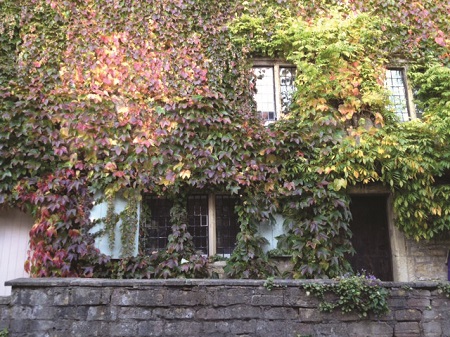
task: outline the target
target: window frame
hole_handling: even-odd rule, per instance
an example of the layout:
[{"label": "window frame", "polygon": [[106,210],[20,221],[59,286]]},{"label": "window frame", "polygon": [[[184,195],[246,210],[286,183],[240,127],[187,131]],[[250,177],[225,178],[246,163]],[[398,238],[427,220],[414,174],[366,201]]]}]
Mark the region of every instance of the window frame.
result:
[{"label": "window frame", "polygon": [[[198,192],[189,194],[186,201],[188,202],[189,197],[203,196],[207,196],[207,202],[208,206],[207,219],[208,227],[207,252],[203,252],[202,256],[203,255],[208,256],[220,255],[224,257],[229,257],[232,253],[217,253],[218,247],[217,243],[218,239],[217,234],[218,230],[217,229],[217,210],[216,212],[217,205],[216,198],[219,197],[224,197],[224,196],[233,198],[237,200],[239,199],[239,197],[230,195],[225,193],[209,193],[207,192],[203,193],[200,191]],[[159,197],[150,194],[143,197],[143,202],[151,202],[151,200],[164,200],[169,203],[174,203],[170,199],[163,196]],[[145,234],[145,238],[143,243],[144,247],[143,247],[146,252],[155,249],[150,247],[148,249],[146,243],[150,238],[147,234],[147,221],[143,222]],[[239,223],[236,221],[236,225],[239,232]],[[188,205],[186,205],[186,211],[188,211]],[[194,233],[190,233],[194,239]],[[165,248],[158,247],[157,249],[163,249]],[[231,249],[231,245],[227,248]],[[158,236],[155,238],[159,238],[159,234]],[[187,225],[189,228],[189,223]],[[234,242],[235,247],[236,242]],[[235,248],[233,246],[232,250]]]},{"label": "window frame", "polygon": [[401,119],[400,122],[404,122],[413,120],[419,118],[417,114],[416,108],[413,99],[414,95],[413,94],[412,88],[409,82],[407,74],[408,72],[408,66],[400,63],[392,63],[385,67],[385,89],[389,91],[390,88],[386,85],[387,79],[388,71],[393,70],[401,71],[401,75],[405,94],[406,108],[408,116],[408,119],[405,120],[398,115],[396,111],[393,112]]},{"label": "window frame", "polygon": [[[297,70],[295,65],[281,59],[265,58],[254,58],[252,61],[252,72],[254,68],[267,68],[272,67],[274,76],[273,83],[273,87],[275,110],[275,119],[268,119],[262,118],[266,125],[277,121],[283,119],[282,106],[283,108],[282,100],[281,89],[280,68],[291,68]],[[256,87],[256,81],[255,84]]]}]

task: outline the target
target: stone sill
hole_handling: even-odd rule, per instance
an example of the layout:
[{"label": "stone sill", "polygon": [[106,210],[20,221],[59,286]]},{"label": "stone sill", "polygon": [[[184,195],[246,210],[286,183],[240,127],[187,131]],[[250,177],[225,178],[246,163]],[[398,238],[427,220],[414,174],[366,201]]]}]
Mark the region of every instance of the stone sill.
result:
[{"label": "stone sill", "polygon": [[[210,287],[236,286],[247,287],[264,287],[266,280],[240,279],[120,279],[122,280],[112,279],[82,278],[21,278],[12,280],[6,282],[5,285],[15,287],[66,287],[70,286],[87,287],[119,287],[140,288],[160,286],[179,287],[193,286]],[[408,287],[416,289],[427,289],[432,290],[436,288],[444,282],[424,281],[418,281],[414,282],[380,282],[380,285],[386,288],[403,288]],[[282,287],[301,287],[302,285],[314,283],[325,284],[332,284],[338,282],[333,280],[321,279],[299,280],[274,279],[274,285]]]}]

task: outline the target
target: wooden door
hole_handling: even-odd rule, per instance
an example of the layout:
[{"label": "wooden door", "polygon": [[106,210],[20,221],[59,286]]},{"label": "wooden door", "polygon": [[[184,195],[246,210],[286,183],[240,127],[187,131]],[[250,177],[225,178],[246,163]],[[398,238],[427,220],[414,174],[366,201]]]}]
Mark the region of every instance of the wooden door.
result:
[{"label": "wooden door", "polygon": [[361,196],[357,196],[352,196],[350,206],[353,218],[351,225],[351,229],[353,233],[352,242],[356,252],[354,256],[349,257],[350,262],[355,272],[359,272],[363,270],[374,275],[383,281],[393,281],[392,262],[388,226],[387,199],[387,195],[379,195]]},{"label": "wooden door", "polygon": [[30,216],[19,211],[10,209],[8,210],[0,210],[0,296],[5,296],[9,295],[11,291],[11,287],[4,286],[5,281],[28,276],[24,269],[24,264],[27,257],[27,252],[29,245],[29,232],[33,224],[33,220]]}]

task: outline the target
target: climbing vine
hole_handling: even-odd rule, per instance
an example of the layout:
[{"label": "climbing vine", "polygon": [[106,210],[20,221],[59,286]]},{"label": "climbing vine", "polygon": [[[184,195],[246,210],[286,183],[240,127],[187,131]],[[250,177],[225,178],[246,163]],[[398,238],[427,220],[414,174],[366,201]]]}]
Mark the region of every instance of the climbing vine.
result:
[{"label": "climbing vine", "polygon": [[[263,252],[264,239],[258,235],[258,226],[280,212],[285,218],[285,234],[279,239],[280,249],[291,252],[294,265],[292,278],[335,277],[351,270],[345,256],[352,253],[348,188],[358,184],[381,183],[392,191],[398,227],[414,239],[429,239],[450,229],[449,188],[450,151],[448,147],[450,124],[448,101],[450,91],[448,5],[445,1],[401,1],[372,0],[316,1],[286,0],[216,1],[182,0],[69,2],[60,0],[2,0],[0,10],[0,203],[29,210],[37,220],[31,231],[29,260],[26,268],[35,276],[206,277],[206,259],[194,251],[182,209],[188,192],[199,190],[242,195],[236,210],[241,228],[235,250],[228,261],[227,270],[229,277],[266,278],[277,273]],[[288,61],[297,67],[296,91],[290,113],[268,127],[263,125],[255,107],[251,65],[254,56],[268,56]],[[175,205],[171,216],[173,227],[166,250],[154,254],[133,256],[142,194],[146,193],[173,198]],[[400,123],[390,107],[383,81],[387,64],[407,64],[421,120]],[[120,223],[122,259],[114,262],[95,249],[91,212],[95,195],[103,194],[108,206],[103,228],[114,248],[116,226]],[[123,193],[128,204],[121,213],[114,209],[114,197]]]}]

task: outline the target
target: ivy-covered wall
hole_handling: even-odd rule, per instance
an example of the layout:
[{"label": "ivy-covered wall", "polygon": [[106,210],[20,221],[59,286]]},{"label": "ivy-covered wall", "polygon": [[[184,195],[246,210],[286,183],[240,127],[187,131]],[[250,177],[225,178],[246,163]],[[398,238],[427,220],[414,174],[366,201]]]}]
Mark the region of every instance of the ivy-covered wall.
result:
[{"label": "ivy-covered wall", "polygon": [[[291,278],[336,277],[352,270],[346,258],[352,252],[348,190],[355,185],[383,184],[392,194],[396,226],[412,240],[430,240],[450,231],[450,167],[448,98],[450,93],[448,2],[432,0],[387,2],[383,0],[307,1],[225,1],[183,0],[69,2],[61,0],[3,0],[0,5],[0,203],[32,212],[35,222],[30,234],[30,254],[25,268],[34,276],[177,277],[205,277],[207,260],[196,252],[186,228],[186,196],[195,191],[239,195],[241,201],[236,207],[240,228],[236,247],[225,268],[229,277],[263,278],[276,273],[263,250],[265,239],[258,234],[258,224],[271,222],[277,213],[286,219],[278,248],[291,254],[294,267]],[[289,114],[267,127],[263,124],[253,99],[255,80],[251,70],[252,58],[262,56],[283,59],[296,67],[295,93]],[[166,249],[146,256],[134,253],[142,195],[147,193],[173,199],[172,222],[174,227]],[[408,65],[408,74],[422,119],[400,123],[391,108],[384,84],[386,67],[400,60]],[[119,221],[124,260],[113,261],[96,248],[91,214],[94,203],[107,202],[104,233],[112,239]],[[128,201],[123,211],[115,215],[110,203],[119,194]]]}]

